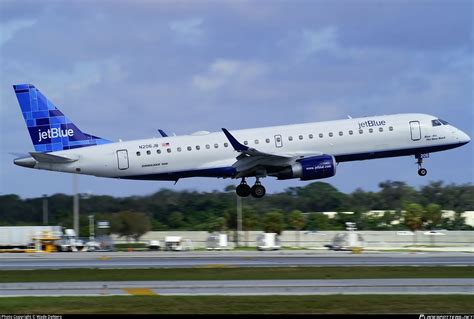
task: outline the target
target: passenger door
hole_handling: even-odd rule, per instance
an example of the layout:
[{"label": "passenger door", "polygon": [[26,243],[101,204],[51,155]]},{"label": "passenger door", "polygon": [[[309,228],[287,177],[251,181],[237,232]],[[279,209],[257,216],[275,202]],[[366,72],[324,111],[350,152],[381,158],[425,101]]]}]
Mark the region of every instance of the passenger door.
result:
[{"label": "passenger door", "polygon": [[117,154],[118,168],[120,170],[124,170],[129,168],[128,150],[119,150],[115,153]]},{"label": "passenger door", "polygon": [[409,124],[410,124],[410,128],[411,138],[413,141],[417,141],[421,139],[421,131],[420,122],[418,121],[410,121]]}]

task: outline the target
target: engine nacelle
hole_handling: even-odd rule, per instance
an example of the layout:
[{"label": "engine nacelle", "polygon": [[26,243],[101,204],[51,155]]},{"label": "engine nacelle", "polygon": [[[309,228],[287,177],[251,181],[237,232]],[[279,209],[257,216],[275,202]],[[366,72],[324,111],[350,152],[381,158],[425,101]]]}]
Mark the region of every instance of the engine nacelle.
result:
[{"label": "engine nacelle", "polygon": [[299,160],[295,163],[276,173],[275,176],[280,180],[296,178],[300,178],[300,180],[309,180],[326,178],[334,176],[336,173],[336,162],[333,156],[324,154],[319,156],[310,157]]}]

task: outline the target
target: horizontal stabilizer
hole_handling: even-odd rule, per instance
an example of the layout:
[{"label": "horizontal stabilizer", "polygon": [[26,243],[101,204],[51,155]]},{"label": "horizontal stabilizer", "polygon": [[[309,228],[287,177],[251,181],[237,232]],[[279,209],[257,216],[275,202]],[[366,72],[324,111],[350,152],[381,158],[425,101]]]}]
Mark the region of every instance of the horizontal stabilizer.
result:
[{"label": "horizontal stabilizer", "polygon": [[22,153],[10,152],[9,154],[14,156],[18,158],[28,157],[30,156],[29,153]]},{"label": "horizontal stabilizer", "polygon": [[46,163],[69,163],[77,161],[79,159],[74,159],[66,157],[51,154],[47,153],[34,152],[30,152],[30,154],[36,161]]}]

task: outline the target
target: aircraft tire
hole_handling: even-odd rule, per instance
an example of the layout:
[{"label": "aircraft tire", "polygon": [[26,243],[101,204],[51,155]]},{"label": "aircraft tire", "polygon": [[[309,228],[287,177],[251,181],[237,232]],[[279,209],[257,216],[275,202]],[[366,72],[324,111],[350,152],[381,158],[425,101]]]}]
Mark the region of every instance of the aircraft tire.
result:
[{"label": "aircraft tire", "polygon": [[265,187],[261,185],[254,185],[251,189],[251,193],[253,197],[258,198],[263,198],[266,192]]},{"label": "aircraft tire", "polygon": [[421,168],[418,170],[418,174],[421,176],[426,176],[427,174],[427,170],[425,168]]},{"label": "aircraft tire", "polygon": [[250,195],[251,191],[251,189],[249,185],[245,184],[241,184],[237,186],[236,191],[237,195],[240,197],[248,197]]}]

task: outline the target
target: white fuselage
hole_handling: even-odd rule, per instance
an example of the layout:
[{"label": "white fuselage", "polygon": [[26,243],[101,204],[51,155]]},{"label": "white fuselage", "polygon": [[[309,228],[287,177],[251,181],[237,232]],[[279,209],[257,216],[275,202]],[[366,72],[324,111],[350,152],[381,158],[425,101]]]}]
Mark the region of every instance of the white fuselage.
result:
[{"label": "white fuselage", "polygon": [[[334,156],[337,162],[397,156],[416,155],[458,147],[470,141],[470,137],[450,124],[433,126],[432,122],[436,117],[424,114],[400,114],[311,123],[238,130],[231,130],[232,135],[241,143],[262,152],[279,155],[300,156],[322,153]],[[113,143],[50,153],[78,160],[71,163],[53,163],[37,162],[33,168],[100,176],[104,177],[161,180],[176,180],[180,178],[197,176],[220,177],[234,177],[232,167],[238,155],[223,132],[202,132],[192,135],[164,137]]]}]

